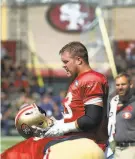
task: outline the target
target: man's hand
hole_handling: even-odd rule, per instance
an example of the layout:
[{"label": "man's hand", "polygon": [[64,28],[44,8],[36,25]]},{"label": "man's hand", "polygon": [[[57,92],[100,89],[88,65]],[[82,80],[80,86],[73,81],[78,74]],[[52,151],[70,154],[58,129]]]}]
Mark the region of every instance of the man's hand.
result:
[{"label": "man's hand", "polygon": [[45,133],[45,137],[59,136],[61,136],[65,134],[65,133],[69,131],[67,125],[65,123],[60,121],[61,122],[58,122],[54,125]]},{"label": "man's hand", "polygon": [[75,122],[66,123],[65,124],[63,120],[56,122],[56,124],[51,127],[45,134],[45,137],[50,137],[61,136],[67,133],[72,132],[78,132],[79,131],[76,127],[76,126]]}]

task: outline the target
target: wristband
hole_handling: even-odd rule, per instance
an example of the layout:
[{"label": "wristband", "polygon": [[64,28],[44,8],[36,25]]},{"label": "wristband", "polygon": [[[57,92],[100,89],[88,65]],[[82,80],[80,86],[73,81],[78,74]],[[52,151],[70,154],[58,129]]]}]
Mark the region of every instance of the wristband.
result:
[{"label": "wristband", "polygon": [[69,123],[65,123],[67,127],[67,128],[69,131],[70,132],[78,132],[80,130],[76,127],[76,123],[75,122],[71,122]]}]

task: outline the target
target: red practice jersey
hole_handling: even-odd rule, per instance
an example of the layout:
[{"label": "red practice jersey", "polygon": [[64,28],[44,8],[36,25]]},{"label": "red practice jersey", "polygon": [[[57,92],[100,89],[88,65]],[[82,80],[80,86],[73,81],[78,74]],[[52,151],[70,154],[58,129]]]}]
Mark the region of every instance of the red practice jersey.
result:
[{"label": "red practice jersey", "polygon": [[[63,102],[64,110],[64,121],[67,122],[72,122],[74,121],[85,114],[85,105],[94,104],[96,105],[96,103],[101,102],[103,102],[104,115],[106,113],[107,107],[108,89],[108,82],[104,75],[100,73],[90,70],[90,71],[83,73],[76,78],[72,83],[69,88],[67,95]],[[101,140],[103,139],[103,136],[101,136],[102,139],[97,139],[97,137],[95,136],[97,129],[93,130],[89,130],[91,131],[87,133],[82,133],[85,134],[88,138],[88,136],[92,139],[96,140]],[[104,126],[102,125],[104,128],[105,129],[104,132],[104,133],[106,133],[101,135],[107,136],[107,123],[106,121],[106,125],[104,122]],[[107,118],[105,120],[107,121]],[[103,124],[103,122],[100,123]]]},{"label": "red practice jersey", "polygon": [[24,141],[23,141],[8,149],[3,153],[1,155],[1,159],[43,159],[44,153],[43,153],[45,146],[48,142],[52,140],[52,138],[47,138],[36,140],[35,141],[33,137],[28,139]]}]

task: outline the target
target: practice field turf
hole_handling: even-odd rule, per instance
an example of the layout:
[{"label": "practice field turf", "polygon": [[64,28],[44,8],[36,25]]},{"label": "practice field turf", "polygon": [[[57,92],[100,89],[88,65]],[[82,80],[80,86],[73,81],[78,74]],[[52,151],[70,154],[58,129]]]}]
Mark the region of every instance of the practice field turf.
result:
[{"label": "practice field turf", "polygon": [[19,142],[25,139],[19,136],[3,136],[5,137],[1,136],[1,146],[0,144],[1,148],[1,151],[0,149],[1,153],[5,150]]}]

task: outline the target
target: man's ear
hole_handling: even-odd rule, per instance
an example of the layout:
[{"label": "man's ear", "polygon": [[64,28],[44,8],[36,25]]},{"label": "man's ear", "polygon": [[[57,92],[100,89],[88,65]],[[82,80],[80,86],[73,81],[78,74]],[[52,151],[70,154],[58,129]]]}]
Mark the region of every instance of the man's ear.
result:
[{"label": "man's ear", "polygon": [[82,58],[77,56],[76,57],[76,63],[79,65],[83,64],[82,63]]}]

